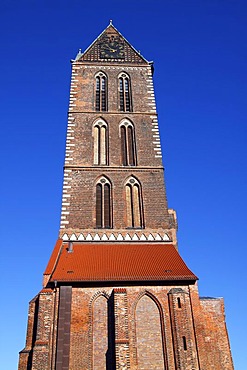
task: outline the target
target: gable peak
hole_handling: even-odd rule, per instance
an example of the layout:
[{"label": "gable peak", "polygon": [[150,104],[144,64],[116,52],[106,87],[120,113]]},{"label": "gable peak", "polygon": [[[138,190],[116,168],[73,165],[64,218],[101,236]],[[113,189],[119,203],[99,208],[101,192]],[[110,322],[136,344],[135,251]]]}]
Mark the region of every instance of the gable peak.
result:
[{"label": "gable peak", "polygon": [[115,63],[119,63],[123,64],[127,63],[142,64],[150,64],[126,39],[117,29],[113,24],[112,20],[110,20],[109,24],[103,31],[84,52],[79,51],[74,61],[86,62]]}]

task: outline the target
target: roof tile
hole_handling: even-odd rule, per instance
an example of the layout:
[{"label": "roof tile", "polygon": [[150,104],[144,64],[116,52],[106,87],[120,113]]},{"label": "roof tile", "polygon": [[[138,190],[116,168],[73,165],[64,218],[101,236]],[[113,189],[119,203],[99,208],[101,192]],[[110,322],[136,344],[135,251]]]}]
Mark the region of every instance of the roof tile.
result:
[{"label": "roof tile", "polygon": [[[51,281],[112,281],[144,281],[165,280],[196,280],[197,278],[188,268],[174,246],[172,244],[152,243],[133,243],[129,244],[125,243],[78,243],[73,243],[73,251],[68,251],[68,243],[64,243],[51,277]],[[51,259],[54,265],[54,254]]]}]

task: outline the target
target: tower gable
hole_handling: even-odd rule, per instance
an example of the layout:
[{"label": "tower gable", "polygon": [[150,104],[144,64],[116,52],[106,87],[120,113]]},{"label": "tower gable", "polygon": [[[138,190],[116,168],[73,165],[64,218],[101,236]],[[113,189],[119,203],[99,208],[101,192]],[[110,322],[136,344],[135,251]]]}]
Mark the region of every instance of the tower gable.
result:
[{"label": "tower gable", "polygon": [[124,64],[149,64],[147,60],[128,42],[114,26],[110,23],[109,25],[99,36],[86,50],[84,53],[79,52],[76,58],[76,61],[87,62],[113,63]]}]

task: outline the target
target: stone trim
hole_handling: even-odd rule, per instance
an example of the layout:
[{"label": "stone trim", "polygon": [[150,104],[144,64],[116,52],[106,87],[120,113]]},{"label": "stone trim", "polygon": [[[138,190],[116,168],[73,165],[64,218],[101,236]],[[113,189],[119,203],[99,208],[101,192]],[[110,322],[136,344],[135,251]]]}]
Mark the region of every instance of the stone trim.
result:
[{"label": "stone trim", "polygon": [[[114,232],[109,235],[105,233],[90,232],[90,233],[85,232],[83,233],[65,233],[60,237],[65,241],[76,241],[83,242],[94,241],[121,242],[126,241],[131,242],[135,242],[139,241],[144,242],[164,242],[171,243],[172,240],[168,233],[154,233],[156,232],[151,233],[139,232],[135,231],[134,233],[127,232],[123,232],[119,233],[118,232]],[[61,221],[61,223],[66,223],[66,221]]]}]

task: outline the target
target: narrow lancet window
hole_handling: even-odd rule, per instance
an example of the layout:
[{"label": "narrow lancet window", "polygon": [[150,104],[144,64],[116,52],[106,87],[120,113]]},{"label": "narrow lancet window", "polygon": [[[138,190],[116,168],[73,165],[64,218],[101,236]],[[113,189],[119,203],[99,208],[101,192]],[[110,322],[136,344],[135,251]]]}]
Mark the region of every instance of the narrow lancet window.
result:
[{"label": "narrow lancet window", "polygon": [[95,122],[95,123],[93,127],[94,147],[94,164],[97,165],[107,165],[108,163],[108,127],[106,123],[106,122],[101,119],[100,119]]},{"label": "narrow lancet window", "polygon": [[103,72],[100,72],[96,75],[95,80],[95,110],[98,111],[107,111],[107,80],[106,75],[103,74]]},{"label": "narrow lancet window", "polygon": [[104,177],[103,177],[97,182],[96,187],[96,227],[99,228],[111,228],[112,226],[112,211],[111,206],[112,208],[111,195],[111,185],[109,181],[109,180]]},{"label": "narrow lancet window", "polygon": [[108,323],[107,300],[104,296],[100,296],[94,301],[92,313],[93,312],[92,318],[93,324],[93,349],[92,353],[93,357],[93,370],[105,370],[108,368],[107,363],[108,338]]},{"label": "narrow lancet window", "polygon": [[122,165],[125,166],[134,166],[137,164],[136,161],[136,151],[135,138],[134,127],[133,125],[130,121],[126,120],[120,124],[121,149],[121,157]]},{"label": "narrow lancet window", "polygon": [[131,94],[130,77],[125,73],[121,73],[119,77],[119,107],[120,111],[125,112],[131,112],[132,110],[132,98]]},{"label": "narrow lancet window", "polygon": [[143,228],[144,226],[143,208],[142,199],[141,188],[140,184],[135,178],[131,177],[127,182],[125,187],[126,203],[126,213],[127,227],[132,228]]},{"label": "narrow lancet window", "polygon": [[186,337],[184,336],[182,338],[183,344],[183,348],[186,352],[187,349],[187,346]]}]

